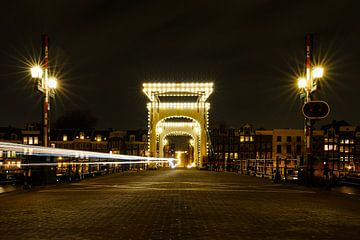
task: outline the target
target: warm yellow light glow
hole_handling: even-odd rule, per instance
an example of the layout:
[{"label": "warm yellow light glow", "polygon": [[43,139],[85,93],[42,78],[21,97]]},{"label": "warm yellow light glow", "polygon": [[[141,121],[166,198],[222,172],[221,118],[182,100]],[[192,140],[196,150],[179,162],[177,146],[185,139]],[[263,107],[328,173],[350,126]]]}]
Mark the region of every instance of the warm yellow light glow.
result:
[{"label": "warm yellow light glow", "polygon": [[143,83],[143,92],[148,96],[151,101],[154,101],[154,95],[161,96],[201,96],[202,101],[205,101],[213,91],[213,83],[208,83]]},{"label": "warm yellow light glow", "polygon": [[307,80],[304,78],[299,78],[298,81],[298,87],[299,89],[303,89],[306,88],[307,84]]},{"label": "warm yellow light glow", "polygon": [[51,78],[49,78],[48,83],[48,87],[51,89],[56,89],[57,85],[57,79],[53,77]]},{"label": "warm yellow light glow", "polygon": [[312,74],[313,78],[322,78],[324,73],[324,68],[320,67],[316,67],[315,69],[314,67]]},{"label": "warm yellow light glow", "polygon": [[158,127],[156,130],[157,135],[158,134],[161,134],[163,132],[163,128],[162,127]]},{"label": "warm yellow light glow", "polygon": [[43,71],[41,67],[37,65],[31,68],[31,72],[32,78],[36,78],[41,79],[43,74]]},{"label": "warm yellow light glow", "polygon": [[190,139],[189,144],[190,142],[190,145],[194,146],[195,142],[194,139]]},{"label": "warm yellow light glow", "polygon": [[167,145],[168,144],[168,140],[166,139],[163,140],[163,145]]}]

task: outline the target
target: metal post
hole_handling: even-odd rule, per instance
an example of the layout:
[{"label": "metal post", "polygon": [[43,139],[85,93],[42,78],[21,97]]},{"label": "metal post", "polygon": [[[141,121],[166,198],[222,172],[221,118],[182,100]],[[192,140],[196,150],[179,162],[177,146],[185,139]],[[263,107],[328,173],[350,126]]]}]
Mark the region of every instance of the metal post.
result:
[{"label": "metal post", "polygon": [[44,90],[43,97],[43,145],[46,147],[50,146],[49,145],[50,136],[49,115],[50,110],[49,91],[48,81],[49,75],[48,77],[49,65],[48,57],[49,47],[49,39],[47,33],[42,36],[43,45],[44,63],[44,77],[42,80],[42,86]]},{"label": "metal post", "polygon": [[[305,38],[305,52],[306,58],[305,62],[306,72],[306,77],[307,85],[305,89],[306,94],[304,99],[304,103],[310,102],[311,100],[312,82],[313,81],[311,71],[311,67],[313,39],[313,38],[312,34],[308,33]],[[313,173],[310,171],[312,162],[311,161],[312,156],[311,155],[311,143],[312,127],[312,123],[310,119],[305,117],[305,124],[304,128],[305,134],[305,141],[306,157],[304,158],[306,167],[306,172],[308,177]]]}]

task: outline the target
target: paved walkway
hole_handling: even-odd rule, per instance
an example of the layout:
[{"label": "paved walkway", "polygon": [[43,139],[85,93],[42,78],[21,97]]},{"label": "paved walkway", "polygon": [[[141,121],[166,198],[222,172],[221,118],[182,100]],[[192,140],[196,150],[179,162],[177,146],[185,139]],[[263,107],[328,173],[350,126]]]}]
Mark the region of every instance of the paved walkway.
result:
[{"label": "paved walkway", "polygon": [[128,172],[87,180],[77,183],[50,187],[46,187],[0,195],[0,239],[6,239],[360,239],[360,197],[356,195],[348,195],[291,185],[274,184],[270,181],[236,174],[190,170],[170,170],[166,171],[143,171],[138,173]]}]

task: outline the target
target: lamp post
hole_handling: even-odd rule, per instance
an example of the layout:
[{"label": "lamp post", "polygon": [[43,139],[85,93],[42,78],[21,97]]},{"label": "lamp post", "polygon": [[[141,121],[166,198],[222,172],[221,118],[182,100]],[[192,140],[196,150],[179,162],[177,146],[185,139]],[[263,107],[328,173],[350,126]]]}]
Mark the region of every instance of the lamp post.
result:
[{"label": "lamp post", "polygon": [[43,44],[42,55],[43,53],[42,60],[43,61],[42,66],[36,65],[31,68],[31,73],[32,77],[35,81],[35,86],[36,90],[37,90],[43,94],[42,119],[43,146],[48,147],[50,142],[50,123],[49,119],[50,109],[50,97],[54,97],[56,86],[57,88],[57,82],[56,78],[49,76],[49,60],[48,56],[49,50],[49,39],[47,34],[44,34],[42,37]]},{"label": "lamp post", "polygon": [[[300,98],[302,98],[304,102],[304,106],[312,101],[312,94],[317,88],[317,79],[322,78],[325,70],[321,67],[317,67],[313,66],[312,62],[313,56],[312,57],[313,39],[313,34],[307,34],[305,38],[305,53],[306,57],[305,64],[305,77],[298,78],[298,86],[300,93]],[[306,156],[304,160],[304,164],[305,164],[308,176],[310,176],[311,172],[312,171],[308,172],[312,166],[312,163],[310,163],[312,156],[311,142],[312,128],[313,120],[309,117],[305,115],[304,124],[304,136],[305,150]]]}]

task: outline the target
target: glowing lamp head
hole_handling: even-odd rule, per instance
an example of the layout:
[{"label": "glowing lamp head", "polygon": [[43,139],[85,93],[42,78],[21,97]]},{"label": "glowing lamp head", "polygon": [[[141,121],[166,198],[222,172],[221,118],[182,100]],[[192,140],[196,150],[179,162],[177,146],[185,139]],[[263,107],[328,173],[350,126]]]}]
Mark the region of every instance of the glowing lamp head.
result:
[{"label": "glowing lamp head", "polygon": [[313,78],[322,78],[324,73],[324,69],[321,67],[316,67],[315,69],[314,67],[312,74]]},{"label": "glowing lamp head", "polygon": [[57,79],[55,78],[50,78],[48,81],[48,85],[50,89],[56,89],[57,87]]},{"label": "glowing lamp head", "polygon": [[37,65],[31,68],[31,74],[32,78],[34,78],[41,79],[43,74],[43,72],[42,68],[38,65]]},{"label": "glowing lamp head", "polygon": [[299,78],[298,81],[298,88],[301,89],[305,89],[307,85],[307,80],[304,78]]}]

